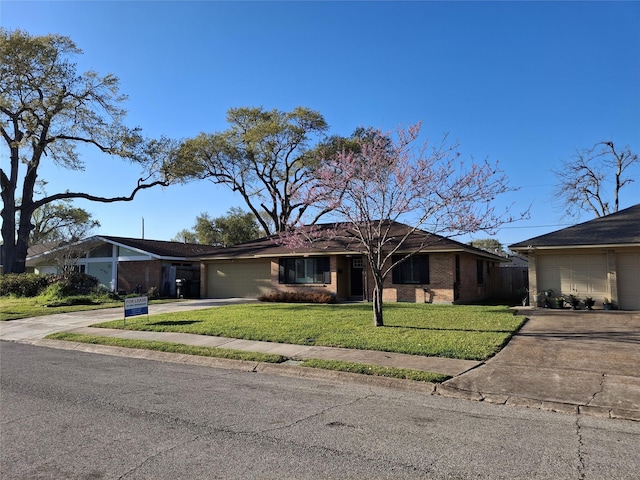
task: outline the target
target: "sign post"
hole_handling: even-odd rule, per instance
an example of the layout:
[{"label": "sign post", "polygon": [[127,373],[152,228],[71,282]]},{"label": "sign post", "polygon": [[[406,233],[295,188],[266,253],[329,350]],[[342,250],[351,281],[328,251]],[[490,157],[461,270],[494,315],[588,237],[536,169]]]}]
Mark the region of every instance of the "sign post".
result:
[{"label": "sign post", "polygon": [[126,298],[124,304],[124,317],[123,322],[126,327],[126,318],[131,316],[144,315],[148,315],[148,296],[140,296],[136,297]]}]

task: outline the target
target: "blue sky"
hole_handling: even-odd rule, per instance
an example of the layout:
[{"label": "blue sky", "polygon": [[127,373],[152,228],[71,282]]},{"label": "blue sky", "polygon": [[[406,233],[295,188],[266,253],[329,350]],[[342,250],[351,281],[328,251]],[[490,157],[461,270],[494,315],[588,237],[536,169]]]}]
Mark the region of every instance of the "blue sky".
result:
[{"label": "blue sky", "polygon": [[[182,138],[226,129],[225,114],[230,107],[251,106],[285,110],[304,105],[322,113],[330,126],[330,134],[350,135],[357,126],[372,126],[387,130],[421,121],[423,138],[440,139],[444,133],[459,141],[465,158],[498,160],[517,190],[498,201],[501,207],[512,203],[516,213],[531,206],[531,218],[502,228],[495,236],[506,246],[591,217],[564,219],[562,205],[553,196],[553,169],[580,149],[605,139],[640,151],[640,2],[307,2],[49,1],[1,1],[0,24],[9,29],[19,28],[34,34],[57,33],[71,37],[85,53],[77,58],[80,70],[94,69],[102,74],[113,73],[120,78],[122,92],[128,95],[128,125],[139,125],[147,135]],[[169,240],[184,228],[190,228],[198,214],[223,215],[231,206],[245,207],[240,197],[208,182],[140,192],[133,202],[113,204],[74,202],[92,213],[103,225],[95,233],[140,237],[144,218],[145,238]],[[104,159],[93,154],[85,158],[88,167],[82,175],[49,166],[40,171],[50,193],[68,189],[109,196],[128,194],[139,171],[118,160]],[[622,208],[640,202],[640,168],[630,172],[639,182],[622,191]],[[486,238],[488,234],[476,233],[470,238]]]}]

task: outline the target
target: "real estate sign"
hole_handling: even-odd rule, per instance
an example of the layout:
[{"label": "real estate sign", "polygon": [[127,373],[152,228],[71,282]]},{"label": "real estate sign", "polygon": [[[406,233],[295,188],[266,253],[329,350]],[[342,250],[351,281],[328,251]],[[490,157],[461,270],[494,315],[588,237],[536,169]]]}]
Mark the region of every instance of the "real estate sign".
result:
[{"label": "real estate sign", "polygon": [[148,314],[148,296],[141,296],[139,297],[126,298],[124,303],[125,313],[125,318],[132,316],[143,315]]}]

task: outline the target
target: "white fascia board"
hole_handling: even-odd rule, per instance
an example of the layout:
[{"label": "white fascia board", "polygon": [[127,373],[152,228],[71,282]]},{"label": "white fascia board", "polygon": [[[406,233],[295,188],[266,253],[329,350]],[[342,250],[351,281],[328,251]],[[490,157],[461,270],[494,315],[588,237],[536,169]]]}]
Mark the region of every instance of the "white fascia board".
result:
[{"label": "white fascia board", "polygon": [[632,243],[628,244],[600,244],[578,245],[559,245],[553,246],[554,245],[545,246],[535,246],[519,247],[511,250],[518,252],[522,252],[526,253],[531,251],[542,250],[556,250],[579,249],[597,249],[632,248],[639,248],[640,244],[636,243]]},{"label": "white fascia board", "polygon": [[[138,252],[145,256],[149,258],[153,258],[158,259],[162,257],[156,255],[144,250],[124,244],[102,237],[96,237],[98,238],[106,243],[120,247],[125,248],[129,250]],[[118,259],[122,258],[126,258],[128,257],[118,257]],[[134,257],[129,257],[130,259]]]}]

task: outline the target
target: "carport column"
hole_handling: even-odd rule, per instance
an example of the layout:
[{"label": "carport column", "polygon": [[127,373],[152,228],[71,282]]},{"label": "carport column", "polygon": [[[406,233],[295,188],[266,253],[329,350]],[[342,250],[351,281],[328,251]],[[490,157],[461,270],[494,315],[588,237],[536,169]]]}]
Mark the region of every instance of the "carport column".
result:
[{"label": "carport column", "polygon": [[200,298],[208,298],[207,285],[207,264],[204,262],[200,262]]},{"label": "carport column", "polygon": [[112,245],[112,252],[111,256],[112,268],[111,272],[112,276],[111,283],[111,291],[117,294],[118,282],[118,248],[116,245]]},{"label": "carport column", "polygon": [[528,266],[529,288],[529,305],[534,307],[538,307],[536,300],[538,290],[537,287],[537,279],[536,256],[532,249],[527,252],[528,260]]},{"label": "carport column", "polygon": [[610,296],[610,301],[617,304],[618,302],[617,274],[617,256],[615,250],[607,250],[606,254],[607,258],[607,269],[608,273],[607,277],[608,283],[608,289]]}]

